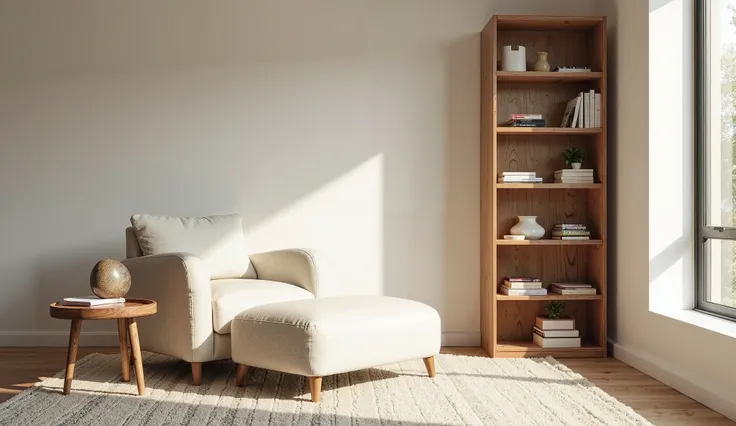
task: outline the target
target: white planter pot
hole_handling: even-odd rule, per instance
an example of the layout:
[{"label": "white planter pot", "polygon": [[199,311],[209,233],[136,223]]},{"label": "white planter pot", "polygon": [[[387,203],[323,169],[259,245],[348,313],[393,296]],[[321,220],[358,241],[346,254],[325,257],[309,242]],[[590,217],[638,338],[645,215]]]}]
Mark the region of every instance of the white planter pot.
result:
[{"label": "white planter pot", "polygon": [[510,234],[515,235],[523,235],[526,239],[533,240],[541,239],[545,233],[545,229],[536,222],[537,216],[518,216],[518,223],[511,228]]},{"label": "white planter pot", "polygon": [[580,169],[581,167],[581,163],[571,163],[571,168],[574,169]]}]

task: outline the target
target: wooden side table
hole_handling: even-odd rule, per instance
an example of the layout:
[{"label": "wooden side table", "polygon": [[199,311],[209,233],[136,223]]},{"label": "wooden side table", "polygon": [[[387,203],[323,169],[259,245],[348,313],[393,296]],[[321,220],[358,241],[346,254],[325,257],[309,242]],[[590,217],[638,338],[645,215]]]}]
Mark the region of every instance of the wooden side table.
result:
[{"label": "wooden side table", "polygon": [[130,298],[123,304],[118,304],[92,307],[66,306],[58,302],[50,303],[50,315],[55,318],[71,320],[71,325],[63,393],[67,396],[70,392],[76,359],[82,320],[97,320],[116,319],[118,324],[119,344],[121,353],[122,381],[130,382],[130,362],[128,352],[128,337],[130,341],[131,352],[134,362],[136,380],[139,395],[144,395],[145,389],[142,361],[136,318],[155,314],[157,310],[157,303],[152,300],[136,298]]}]

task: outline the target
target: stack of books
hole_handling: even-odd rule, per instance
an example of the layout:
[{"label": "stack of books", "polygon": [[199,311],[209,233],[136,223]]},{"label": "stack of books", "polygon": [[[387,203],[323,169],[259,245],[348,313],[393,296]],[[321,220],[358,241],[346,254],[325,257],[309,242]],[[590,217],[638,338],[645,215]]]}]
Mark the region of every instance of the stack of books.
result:
[{"label": "stack of books", "polygon": [[580,92],[578,96],[567,103],[565,111],[562,118],[561,127],[578,128],[598,128],[602,126],[601,115],[601,94],[591,90],[587,92]]},{"label": "stack of books", "polygon": [[117,304],[121,304],[125,302],[125,298],[115,298],[103,299],[96,296],[84,296],[82,297],[74,297],[64,298],[61,304],[68,306],[75,306],[90,307],[108,305]]},{"label": "stack of books", "polygon": [[543,182],[543,178],[536,176],[536,172],[504,172],[498,174],[498,183],[539,183]]},{"label": "stack of books", "polygon": [[541,280],[539,278],[529,277],[505,277],[503,283],[500,288],[500,292],[503,294],[513,296],[543,296],[547,295],[547,289],[543,288]]},{"label": "stack of books", "polygon": [[546,127],[546,122],[541,114],[512,114],[511,119],[506,122],[501,124],[501,126],[506,127]]},{"label": "stack of books", "polygon": [[583,283],[553,283],[548,286],[548,290],[553,293],[564,295],[596,295],[598,290],[591,285]]},{"label": "stack of books", "polygon": [[593,169],[562,169],[554,172],[555,183],[570,183],[589,184],[594,183],[594,173]]},{"label": "stack of books", "polygon": [[563,240],[590,240],[590,231],[588,231],[586,225],[582,224],[559,224],[554,227],[552,234],[552,239]]},{"label": "stack of books", "polygon": [[537,316],[533,336],[534,343],[543,348],[572,348],[581,347],[581,339],[579,335],[579,331],[575,329],[575,323],[574,319],[570,318],[550,319],[543,316]]}]

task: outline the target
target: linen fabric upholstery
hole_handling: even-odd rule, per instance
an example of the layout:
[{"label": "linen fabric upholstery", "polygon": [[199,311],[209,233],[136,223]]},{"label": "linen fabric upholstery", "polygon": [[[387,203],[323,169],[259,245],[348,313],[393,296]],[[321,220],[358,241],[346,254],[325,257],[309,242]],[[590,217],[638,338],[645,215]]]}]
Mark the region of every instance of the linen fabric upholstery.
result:
[{"label": "linen fabric upholstery", "polygon": [[251,255],[250,259],[255,269],[258,279],[283,282],[289,283],[300,287],[312,293],[313,295],[318,296],[319,278],[319,272],[317,259],[317,254],[314,250],[298,249],[286,249],[255,254]]},{"label": "linen fabric upholstery", "polygon": [[143,256],[175,252],[184,252],[193,254],[200,258],[211,279],[228,278],[255,278],[255,273],[250,264],[247,254],[242,225],[242,217],[238,214],[189,218],[185,217],[159,216],[136,214],[130,218]]},{"label": "linen fabric upholstery", "polygon": [[440,317],[436,310],[419,302],[399,298],[376,296],[346,296],[275,303],[251,308],[236,316],[231,323],[232,358],[236,362],[245,365],[307,376],[323,376],[357,370],[410,359],[434,356],[439,353],[441,336]]},{"label": "linen fabric upholstery", "polygon": [[229,334],[231,330],[231,322],[234,317],[244,310],[260,305],[294,300],[313,299],[314,295],[310,292],[300,287],[288,283],[256,279],[223,279],[211,281],[212,294],[213,326],[214,331],[221,334]]}]

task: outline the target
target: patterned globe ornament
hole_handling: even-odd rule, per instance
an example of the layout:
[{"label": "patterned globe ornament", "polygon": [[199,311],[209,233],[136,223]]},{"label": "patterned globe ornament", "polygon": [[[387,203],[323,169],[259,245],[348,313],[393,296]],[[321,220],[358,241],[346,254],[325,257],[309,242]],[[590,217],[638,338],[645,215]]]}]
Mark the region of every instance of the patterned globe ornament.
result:
[{"label": "patterned globe ornament", "polygon": [[119,298],[125,296],[129,290],[131,285],[131,277],[129,271],[121,262],[111,259],[103,259],[95,264],[90,275],[90,286],[93,293],[100,298]]}]

